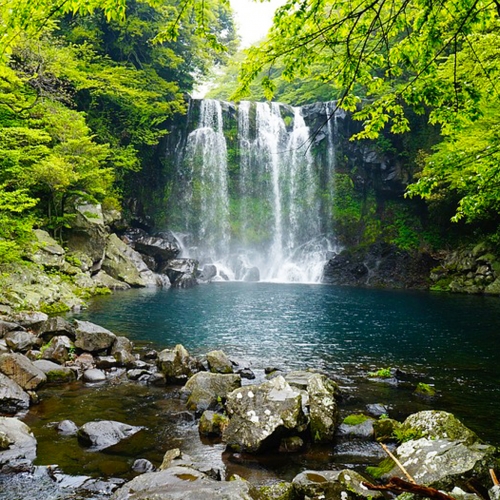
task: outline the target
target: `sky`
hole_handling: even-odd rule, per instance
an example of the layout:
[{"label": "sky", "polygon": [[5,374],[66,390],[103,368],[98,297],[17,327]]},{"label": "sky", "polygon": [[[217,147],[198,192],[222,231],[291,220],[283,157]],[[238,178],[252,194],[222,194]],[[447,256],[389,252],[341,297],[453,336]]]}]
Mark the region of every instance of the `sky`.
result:
[{"label": "sky", "polygon": [[229,0],[234,13],[237,25],[238,31],[242,40],[241,44],[241,48],[245,48],[258,41],[264,37],[271,26],[274,13],[277,7],[283,4],[285,0],[273,0],[261,2],[250,0]]}]

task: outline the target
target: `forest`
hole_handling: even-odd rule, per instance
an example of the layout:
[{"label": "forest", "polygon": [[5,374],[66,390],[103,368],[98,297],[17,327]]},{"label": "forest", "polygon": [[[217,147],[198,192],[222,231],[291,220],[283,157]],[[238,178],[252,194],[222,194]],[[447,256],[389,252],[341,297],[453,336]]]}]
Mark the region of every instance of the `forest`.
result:
[{"label": "forest", "polygon": [[63,242],[65,228],[71,227],[71,206],[76,198],[97,202],[110,209],[124,209],[140,171],[150,171],[158,160],[158,146],[169,133],[172,120],[185,113],[193,86],[207,78],[214,67],[219,68],[210,96],[224,99],[273,100],[298,105],[320,101],[334,101],[363,125],[353,140],[381,140],[385,136],[419,137],[418,124],[424,120],[436,130],[434,143],[414,146],[411,160],[418,170],[404,197],[425,200],[429,218],[461,235],[466,243],[485,240],[496,249],[500,243],[499,192],[500,127],[498,78],[500,70],[499,3],[494,1],[364,0],[348,3],[333,0],[305,1],[290,0],[276,11],[274,24],[265,40],[245,51],[237,51],[238,39],[229,5],[226,1],[200,2],[196,0],[172,1],[71,1],[63,2],[10,0],[2,4],[1,44],[0,155],[0,263],[19,262],[32,243],[32,228],[43,228]]}]

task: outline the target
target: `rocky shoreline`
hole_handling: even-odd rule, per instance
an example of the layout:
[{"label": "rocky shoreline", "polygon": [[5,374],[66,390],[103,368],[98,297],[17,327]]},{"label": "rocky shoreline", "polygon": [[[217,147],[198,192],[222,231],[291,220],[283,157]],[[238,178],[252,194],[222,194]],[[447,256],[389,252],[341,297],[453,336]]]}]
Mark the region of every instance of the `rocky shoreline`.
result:
[{"label": "rocky shoreline", "polygon": [[[342,391],[334,380],[316,371],[283,372],[270,367],[265,377],[257,380],[249,367],[230,360],[223,351],[213,351],[200,358],[194,357],[181,345],[158,352],[150,349],[138,352],[129,340],[90,322],[67,320],[37,312],[13,312],[4,306],[0,320],[0,411],[4,416],[0,418],[0,492],[24,477],[34,479],[42,490],[57,488],[57,494],[46,498],[175,499],[179,498],[232,499],[356,499],[380,497],[381,493],[367,488],[366,483],[386,483],[392,477],[407,477],[390,457],[378,465],[366,468],[303,470],[290,481],[259,485],[238,477],[226,477],[225,471],[209,462],[193,459],[180,449],[167,450],[161,463],[153,463],[137,455],[130,474],[137,476],[129,481],[114,476],[99,478],[67,476],[55,466],[35,466],[37,441],[22,418],[40,399],[38,392],[43,386],[65,386],[76,379],[95,387],[124,381],[158,389],[176,387],[176,397],[197,424],[199,435],[220,439],[230,454],[248,457],[276,453],[291,457],[317,442],[335,448],[347,443],[384,443],[418,484],[444,491],[456,499],[500,499],[499,486],[491,487],[490,470],[498,470],[499,456],[495,447],[482,443],[478,436],[449,413],[431,410],[414,413],[401,423],[391,419],[387,408],[374,404],[363,412],[341,418]],[[113,420],[100,420],[97,416],[79,427],[68,419],[54,422],[54,431],[77,439],[81,445],[97,453],[104,453],[119,443],[124,447],[133,436],[148,433],[148,429]],[[380,373],[369,374],[376,382],[397,380],[398,372]]]}]

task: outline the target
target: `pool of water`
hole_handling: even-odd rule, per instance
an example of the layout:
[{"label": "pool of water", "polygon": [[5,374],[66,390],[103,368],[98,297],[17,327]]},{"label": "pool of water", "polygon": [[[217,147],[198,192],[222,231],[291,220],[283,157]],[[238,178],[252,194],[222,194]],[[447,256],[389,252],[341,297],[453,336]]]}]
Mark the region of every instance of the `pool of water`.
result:
[{"label": "pool of water", "polygon": [[[500,445],[500,306],[498,298],[414,292],[340,288],[330,286],[234,282],[210,284],[187,290],[133,290],[95,299],[87,310],[75,317],[95,322],[142,345],[162,349],[181,343],[193,354],[202,354],[214,349],[222,349],[233,358],[246,360],[262,379],[263,369],[271,365],[284,370],[315,368],[328,373],[339,381],[347,395],[342,405],[342,413],[363,410],[368,403],[389,404],[390,416],[402,419],[412,412],[433,408],[451,411],[485,440]],[[335,447],[313,447],[294,457],[269,456],[257,458],[224,453],[224,446],[216,442],[200,441],[195,423],[186,418],[174,389],[150,388],[136,384],[106,384],[97,388],[77,384],[64,389],[48,388],[40,392],[42,403],[31,410],[25,420],[33,429],[39,442],[39,464],[58,463],[66,473],[79,474],[127,476],[134,458],[148,458],[158,465],[166,449],[177,446],[198,459],[211,462],[257,482],[288,479],[305,467],[331,468],[337,464],[364,465],[375,462],[384,454],[376,448],[351,450],[349,444]],[[61,438],[52,428],[51,421],[71,418],[79,425],[93,419],[111,419],[144,426],[145,430],[123,446],[100,453],[90,452],[78,445],[74,438]],[[398,387],[367,381],[367,372],[384,367],[398,367],[407,383]],[[434,384],[439,396],[431,401],[422,400],[412,393],[418,381]]]}]

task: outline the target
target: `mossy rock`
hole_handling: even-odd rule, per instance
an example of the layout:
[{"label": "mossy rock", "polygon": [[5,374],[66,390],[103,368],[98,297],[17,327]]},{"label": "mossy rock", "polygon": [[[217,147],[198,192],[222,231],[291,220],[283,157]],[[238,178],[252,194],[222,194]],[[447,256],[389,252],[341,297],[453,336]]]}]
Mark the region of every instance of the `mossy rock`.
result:
[{"label": "mossy rock", "polygon": [[370,419],[371,418],[363,414],[351,414],[344,418],[343,422],[342,423],[346,425],[354,426],[359,425],[366,421]]},{"label": "mossy rock", "polygon": [[420,382],[417,386],[414,392],[414,394],[420,397],[425,398],[434,398],[437,394],[437,393],[436,389],[432,386],[426,383]]},{"label": "mossy rock", "polygon": [[267,486],[263,486],[259,489],[258,496],[258,500],[293,500],[297,499],[294,489],[292,484],[287,482],[280,482]]},{"label": "mossy rock", "polygon": [[376,441],[380,442],[395,441],[395,432],[401,425],[399,421],[388,418],[378,420],[373,423],[374,432],[374,436]]}]

